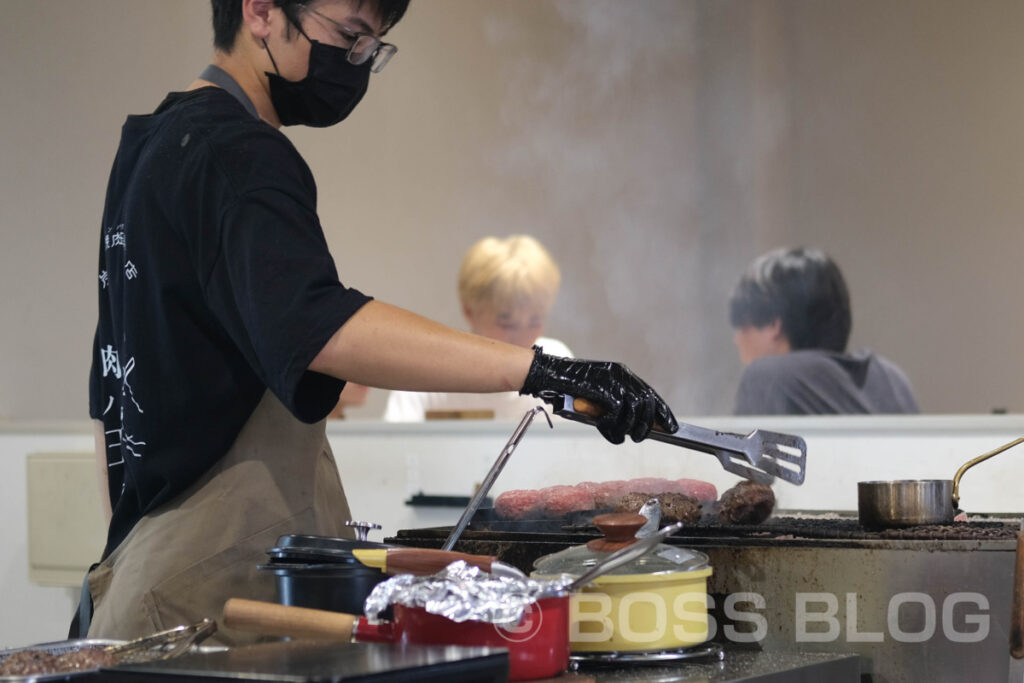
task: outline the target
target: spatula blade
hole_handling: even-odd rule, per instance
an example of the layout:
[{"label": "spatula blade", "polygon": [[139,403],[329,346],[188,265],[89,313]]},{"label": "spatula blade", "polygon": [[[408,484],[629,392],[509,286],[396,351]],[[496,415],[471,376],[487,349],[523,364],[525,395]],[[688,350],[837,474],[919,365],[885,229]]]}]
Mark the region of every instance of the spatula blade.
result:
[{"label": "spatula blade", "polygon": [[747,463],[745,458],[736,455],[725,451],[720,451],[715,454],[718,458],[723,468],[727,471],[747,479],[766,486],[771,486],[774,481],[774,477],[766,471],[754,467]]},{"label": "spatula blade", "polygon": [[749,436],[760,441],[761,449],[761,454],[755,465],[761,469],[788,482],[798,485],[802,484],[805,478],[806,462],[806,441],[801,437],[794,435],[762,430],[756,430]]}]

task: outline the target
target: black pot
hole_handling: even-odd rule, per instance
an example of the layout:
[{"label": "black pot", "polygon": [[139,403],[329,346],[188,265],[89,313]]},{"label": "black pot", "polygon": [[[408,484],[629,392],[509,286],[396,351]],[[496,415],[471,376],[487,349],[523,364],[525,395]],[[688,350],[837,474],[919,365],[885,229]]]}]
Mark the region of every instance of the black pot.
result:
[{"label": "black pot", "polygon": [[258,568],[274,573],[276,580],[277,600],[280,604],[341,612],[351,614],[362,615],[366,598],[376,585],[387,578],[381,570],[357,564],[303,564],[271,563]]},{"label": "black pot", "polygon": [[276,579],[277,601],[283,605],[320,609],[362,615],[366,598],[376,585],[388,577],[382,570],[361,564],[352,553],[353,549],[394,547],[381,543],[320,536],[292,534],[279,537],[276,546],[267,551],[271,562],[258,568],[274,573]]}]

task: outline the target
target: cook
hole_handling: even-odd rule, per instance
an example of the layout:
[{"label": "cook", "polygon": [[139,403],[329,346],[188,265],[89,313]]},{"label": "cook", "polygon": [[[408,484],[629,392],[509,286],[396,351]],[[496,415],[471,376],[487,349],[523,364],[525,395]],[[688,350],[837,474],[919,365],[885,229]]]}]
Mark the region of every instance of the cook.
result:
[{"label": "cook", "polygon": [[[95,419],[98,460],[109,491],[110,525],[101,563],[89,572],[81,616],[90,637],[126,638],[217,615],[227,596],[272,599],[272,579],[256,570],[266,551],[284,533],[342,535],[349,510],[322,424],[347,380],[388,389],[483,392],[510,391],[545,397],[566,393],[587,398],[607,410],[598,428],[611,442],[644,439],[655,420],[672,430],[677,422],[652,388],[620,364],[561,358],[453,330],[341,285],[316,213],[316,184],[300,155],[278,128],[283,125],[330,126],[344,119],[361,100],[372,73],[378,73],[398,50],[381,39],[405,12],[408,0],[212,0],[215,50],[212,63],[184,92],[171,92],[150,116],[128,116],[110,176],[103,217],[98,272],[99,310],[90,383],[90,415]],[[222,629],[218,636],[222,643],[243,642],[245,635]],[[359,159],[348,159],[347,168],[365,168]]]}]

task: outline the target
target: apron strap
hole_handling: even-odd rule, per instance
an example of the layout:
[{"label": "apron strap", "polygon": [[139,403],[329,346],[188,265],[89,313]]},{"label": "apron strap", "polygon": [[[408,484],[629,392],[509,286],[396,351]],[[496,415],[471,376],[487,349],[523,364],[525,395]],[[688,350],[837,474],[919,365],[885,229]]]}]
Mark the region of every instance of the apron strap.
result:
[{"label": "apron strap", "polygon": [[199,75],[198,78],[213,83],[226,91],[230,94],[256,119],[261,119],[254,105],[251,100],[235,79],[222,69],[215,65],[209,63]]},{"label": "apron strap", "polygon": [[83,580],[78,608],[72,620],[68,635],[69,639],[85,638],[87,637],[92,618],[93,604],[88,581],[89,574],[100,564],[95,562],[89,567]]}]

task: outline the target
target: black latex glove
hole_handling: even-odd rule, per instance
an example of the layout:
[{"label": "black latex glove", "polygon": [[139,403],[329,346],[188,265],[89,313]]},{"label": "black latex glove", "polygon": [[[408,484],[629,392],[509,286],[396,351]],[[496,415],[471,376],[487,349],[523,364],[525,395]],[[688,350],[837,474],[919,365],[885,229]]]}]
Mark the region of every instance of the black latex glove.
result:
[{"label": "black latex glove", "polygon": [[672,412],[662,398],[645,382],[620,363],[565,358],[544,354],[540,347],[534,346],[535,356],[520,394],[529,394],[552,403],[563,394],[585,399],[601,407],[606,412],[596,420],[596,427],[606,439],[615,444],[621,444],[627,434],[636,442],[645,438],[655,423],[670,432],[676,431],[678,424]]}]

